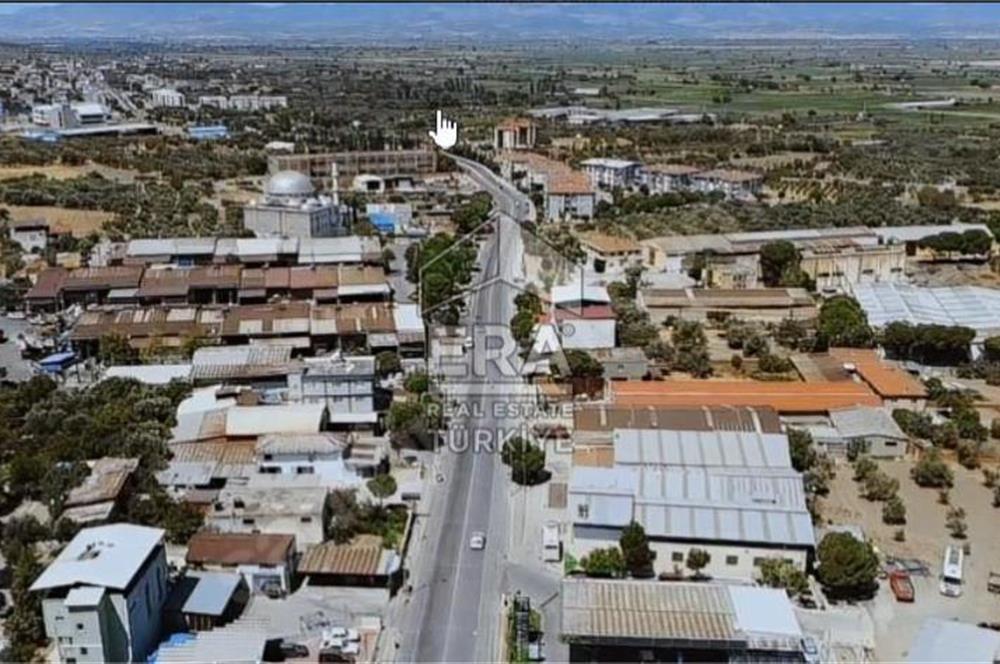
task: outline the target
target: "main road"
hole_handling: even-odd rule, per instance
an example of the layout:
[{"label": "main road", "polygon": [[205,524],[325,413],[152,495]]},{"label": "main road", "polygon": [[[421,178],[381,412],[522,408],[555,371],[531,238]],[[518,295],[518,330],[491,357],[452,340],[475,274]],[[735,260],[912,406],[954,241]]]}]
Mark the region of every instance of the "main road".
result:
[{"label": "main road", "polygon": [[[470,292],[468,323],[476,325],[476,347],[465,356],[467,378],[452,386],[447,395],[463,414],[453,418],[435,470],[438,483],[433,487],[415,569],[411,570],[411,594],[400,624],[400,648],[396,660],[426,662],[453,661],[495,661],[503,635],[501,601],[507,561],[509,507],[506,471],[496,451],[498,439],[518,426],[518,420],[507,417],[502,407],[517,398],[524,381],[506,369],[504,362],[478,362],[472,358],[503,348],[515,348],[508,325],[514,313],[515,286],[523,280],[521,221],[533,220],[535,211],[531,201],[480,163],[453,156],[457,164],[494,199],[494,231],[480,249],[478,280]],[[485,550],[471,550],[469,540],[476,531],[486,533]],[[488,350],[481,347],[485,333],[490,339]]]}]

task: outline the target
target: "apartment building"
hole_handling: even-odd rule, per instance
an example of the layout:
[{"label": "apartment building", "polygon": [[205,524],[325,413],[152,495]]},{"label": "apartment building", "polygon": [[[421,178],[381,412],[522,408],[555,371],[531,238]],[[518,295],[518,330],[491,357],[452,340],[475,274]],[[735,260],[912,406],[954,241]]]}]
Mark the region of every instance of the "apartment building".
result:
[{"label": "apartment building", "polygon": [[33,583],[30,590],[41,594],[45,633],[54,644],[60,660],[65,663],[144,662],[158,644],[162,609],[167,597],[168,571],[163,541],[165,530],[120,523],[81,530]]}]

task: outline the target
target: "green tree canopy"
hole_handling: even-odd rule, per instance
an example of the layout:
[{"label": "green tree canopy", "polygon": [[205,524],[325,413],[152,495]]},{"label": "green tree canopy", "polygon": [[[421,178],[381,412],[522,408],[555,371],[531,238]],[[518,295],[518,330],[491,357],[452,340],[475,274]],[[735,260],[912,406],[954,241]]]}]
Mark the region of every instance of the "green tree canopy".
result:
[{"label": "green tree canopy", "polygon": [[871,596],[877,588],[876,578],[879,570],[878,558],[868,543],[860,541],[850,534],[842,532],[833,532],[824,536],[817,549],[817,578],[831,597],[842,599],[863,599]]},{"label": "green tree canopy", "polygon": [[806,575],[791,562],[781,558],[764,558],[759,568],[761,582],[766,586],[785,589],[790,597],[794,597],[807,591],[809,587]]},{"label": "green tree canopy", "polygon": [[511,468],[513,482],[522,485],[534,485],[545,481],[549,477],[544,469],[546,457],[544,450],[522,437],[513,437],[505,443],[501,451],[501,461]]},{"label": "green tree canopy", "polygon": [[954,484],[954,476],[951,470],[943,459],[937,449],[932,448],[924,453],[922,457],[911,470],[911,476],[920,487],[949,488]]},{"label": "green tree canopy", "polygon": [[580,566],[587,576],[601,578],[619,578],[624,576],[627,568],[622,553],[618,547],[596,548],[580,560]]},{"label": "green tree canopy", "polygon": [[791,242],[782,240],[767,243],[760,247],[760,265],[762,277],[765,285],[769,287],[777,287],[782,285],[782,277],[793,268],[798,268],[800,257],[798,250]]},{"label": "green tree canopy", "polygon": [[872,346],[874,342],[874,333],[868,324],[865,312],[854,298],[844,295],[838,295],[827,300],[821,305],[817,321],[818,332],[830,346],[855,347],[867,348]]},{"label": "green tree canopy", "polygon": [[649,541],[643,528],[639,523],[632,521],[623,530],[619,540],[619,545],[623,554],[626,566],[630,574],[636,578],[649,578],[654,575],[653,564],[654,555],[649,545]]}]

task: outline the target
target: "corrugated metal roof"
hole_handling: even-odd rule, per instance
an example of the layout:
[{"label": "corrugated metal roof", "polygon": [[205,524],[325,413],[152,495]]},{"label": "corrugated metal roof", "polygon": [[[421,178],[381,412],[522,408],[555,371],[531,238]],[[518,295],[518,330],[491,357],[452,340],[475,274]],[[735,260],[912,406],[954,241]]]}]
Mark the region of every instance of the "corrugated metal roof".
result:
[{"label": "corrugated metal roof", "polygon": [[670,646],[674,645],[729,648],[750,652],[800,654],[802,631],[789,600],[784,590],[746,586],[730,586],[712,583],[665,583],[653,581],[566,578],[561,584],[562,610],[562,633],[570,641],[614,643],[639,642],[654,646]]},{"label": "corrugated metal roof", "polygon": [[815,541],[811,518],[805,504],[804,486],[801,474],[789,469],[746,468],[667,467],[651,469],[634,466],[617,466],[613,469],[585,467],[573,468],[570,482],[570,511],[577,526],[622,527],[633,519],[641,523],[650,537],[695,539],[699,540],[813,546]]},{"label": "corrugated metal roof", "polygon": [[135,458],[122,458],[106,457],[88,463],[90,467],[90,475],[84,479],[82,484],[70,490],[64,503],[65,507],[72,507],[115,500],[130,476],[137,468],[139,461]]},{"label": "corrugated metal roof", "polygon": [[614,431],[615,463],[625,465],[666,465],[791,468],[787,435],[782,434],[768,434],[722,431],[701,432],[660,429],[622,429]]},{"label": "corrugated metal roof", "polygon": [[907,440],[906,434],[901,430],[892,417],[885,409],[877,408],[854,408],[842,410],[831,411],[830,419],[838,434],[846,440],[876,436],[903,441]]},{"label": "corrugated metal roof", "polygon": [[341,545],[331,542],[315,545],[309,548],[298,565],[297,570],[300,574],[350,575],[373,576],[390,572],[383,563],[386,558],[381,537],[372,535],[362,535],[354,538],[350,543]]},{"label": "corrugated metal roof", "polygon": [[704,584],[644,582],[623,580],[565,579],[561,587],[562,611],[562,634],[569,640],[584,638],[615,638],[700,641],[737,644],[746,641],[736,628],[734,612],[728,595],[722,586]]},{"label": "corrugated metal roof", "polygon": [[242,377],[282,374],[288,372],[291,361],[292,347],[283,345],[242,345],[234,346],[206,347],[197,349],[193,355],[191,376],[193,380],[221,380]]},{"label": "corrugated metal roof", "polygon": [[215,533],[207,531],[199,531],[190,539],[185,561],[190,564],[255,564],[278,565],[286,563],[294,547],[295,539],[293,535],[286,534],[238,533]]}]

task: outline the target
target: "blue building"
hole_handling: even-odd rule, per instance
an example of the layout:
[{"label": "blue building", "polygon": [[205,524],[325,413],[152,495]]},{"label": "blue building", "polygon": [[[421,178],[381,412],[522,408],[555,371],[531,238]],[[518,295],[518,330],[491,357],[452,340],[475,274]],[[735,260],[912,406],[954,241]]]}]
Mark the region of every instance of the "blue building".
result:
[{"label": "blue building", "polygon": [[187,132],[190,138],[197,140],[216,140],[228,138],[230,134],[227,127],[223,125],[207,125],[205,126],[196,126],[188,127]]}]

